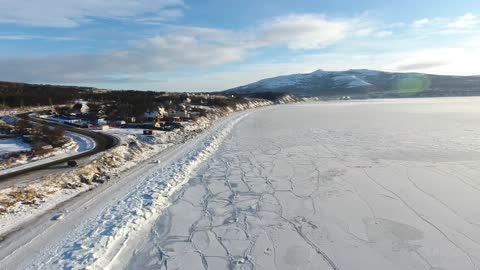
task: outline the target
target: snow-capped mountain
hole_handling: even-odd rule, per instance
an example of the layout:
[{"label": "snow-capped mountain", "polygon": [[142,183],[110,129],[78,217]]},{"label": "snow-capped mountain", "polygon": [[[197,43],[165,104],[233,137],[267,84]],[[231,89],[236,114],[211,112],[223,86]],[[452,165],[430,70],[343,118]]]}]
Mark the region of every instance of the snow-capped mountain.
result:
[{"label": "snow-capped mountain", "polygon": [[463,95],[480,95],[480,76],[446,76],[417,73],[395,73],[371,70],[357,69],[358,70],[336,71],[330,71],[318,70],[311,73],[288,75],[265,79],[254,83],[227,90],[226,93],[233,93],[244,94],[260,92],[280,92],[303,96],[323,96],[350,95],[374,97],[385,96],[440,96]]}]

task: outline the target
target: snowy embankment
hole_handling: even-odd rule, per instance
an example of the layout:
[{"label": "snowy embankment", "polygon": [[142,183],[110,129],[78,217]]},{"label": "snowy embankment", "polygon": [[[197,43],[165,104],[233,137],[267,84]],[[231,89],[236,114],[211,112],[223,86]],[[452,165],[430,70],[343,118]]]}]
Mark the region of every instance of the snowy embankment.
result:
[{"label": "snowy embankment", "polygon": [[206,136],[197,142],[194,148],[185,156],[176,161],[170,166],[160,169],[147,178],[140,181],[134,190],[133,190],[117,204],[104,210],[98,218],[89,224],[81,238],[62,248],[57,258],[52,259],[53,265],[60,268],[73,268],[78,269],[89,266],[103,268],[108,266],[125,245],[127,241],[133,237],[135,233],[150,222],[155,220],[169,204],[169,197],[178,190],[188,181],[191,174],[201,162],[211,156],[222,142],[228,135],[236,123],[247,115],[242,114],[229,121],[224,123],[213,130]]}]

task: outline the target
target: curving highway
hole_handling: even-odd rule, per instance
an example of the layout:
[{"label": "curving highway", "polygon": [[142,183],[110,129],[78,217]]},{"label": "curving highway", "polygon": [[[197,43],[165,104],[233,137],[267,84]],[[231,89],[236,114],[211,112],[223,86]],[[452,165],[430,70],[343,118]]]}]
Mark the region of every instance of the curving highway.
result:
[{"label": "curving highway", "polygon": [[18,114],[17,117],[41,124],[48,125],[54,127],[60,128],[66,131],[66,135],[72,137],[77,142],[78,147],[75,153],[78,154],[67,153],[56,155],[55,158],[49,158],[37,161],[5,170],[0,171],[0,182],[14,177],[26,174],[36,170],[45,169],[55,165],[63,164],[68,160],[84,158],[104,151],[119,145],[119,139],[116,137],[102,133],[80,129],[41,119],[30,117],[30,113]]}]

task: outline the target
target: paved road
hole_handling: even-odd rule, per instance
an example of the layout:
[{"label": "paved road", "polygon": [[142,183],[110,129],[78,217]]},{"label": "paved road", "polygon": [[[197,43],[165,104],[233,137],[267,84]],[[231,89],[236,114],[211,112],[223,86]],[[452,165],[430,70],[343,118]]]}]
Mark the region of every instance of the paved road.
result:
[{"label": "paved road", "polygon": [[[39,169],[23,173],[24,174],[9,177],[0,181],[0,189],[8,188],[14,185],[18,185],[25,184],[37,181],[40,181],[43,177],[47,175],[52,176],[59,176],[67,172],[77,169],[78,168],[72,168],[67,166],[66,163],[60,163],[62,164],[53,165],[46,168]],[[77,159],[76,160],[79,166],[86,165],[94,159],[96,155],[92,155],[94,156],[89,156]]]},{"label": "paved road", "polygon": [[65,131],[65,135],[72,138],[75,142],[77,145],[77,147],[74,152],[81,153],[94,149],[96,144],[94,139],[91,138],[80,134],[67,131],[66,133]]}]

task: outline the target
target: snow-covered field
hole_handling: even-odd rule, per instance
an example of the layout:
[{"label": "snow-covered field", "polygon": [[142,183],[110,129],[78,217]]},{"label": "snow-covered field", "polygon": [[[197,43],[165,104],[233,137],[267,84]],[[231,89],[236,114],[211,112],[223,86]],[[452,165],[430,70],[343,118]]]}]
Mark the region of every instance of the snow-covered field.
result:
[{"label": "snow-covered field", "polygon": [[138,242],[133,256],[127,264],[129,269],[397,269],[480,269],[480,98],[438,98],[432,99],[382,100],[338,102],[281,106],[255,112],[240,122],[214,155],[193,174],[189,183],[172,198],[173,203]]},{"label": "snow-covered field", "polygon": [[27,151],[31,149],[29,144],[24,143],[21,139],[17,138],[9,138],[7,139],[0,139],[0,155],[8,153],[16,152]]}]

